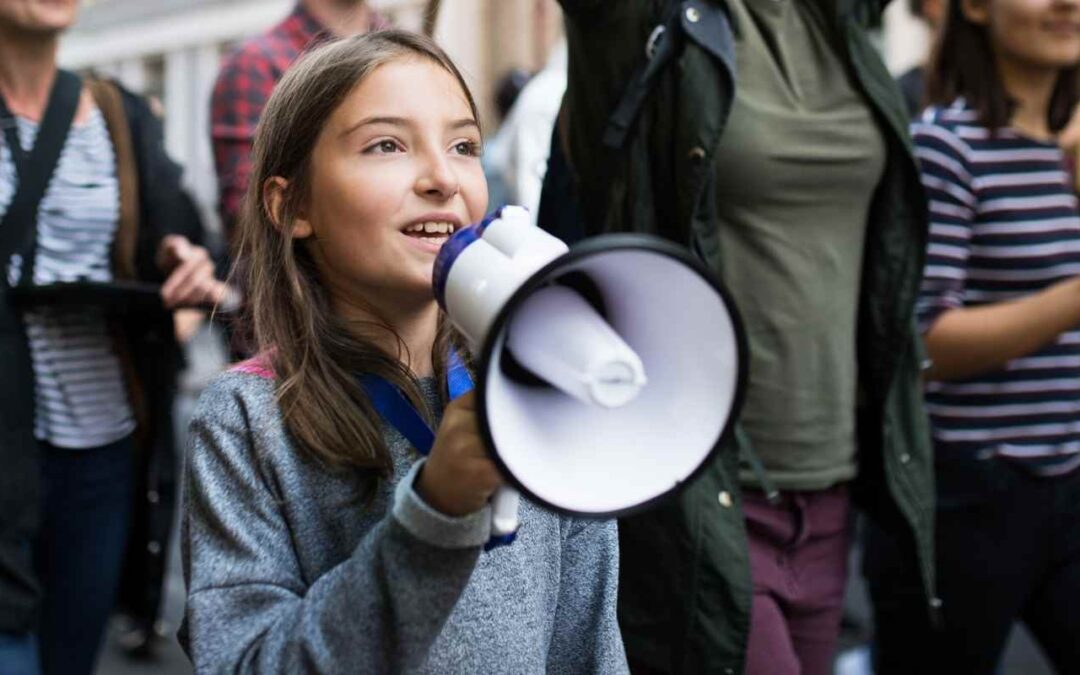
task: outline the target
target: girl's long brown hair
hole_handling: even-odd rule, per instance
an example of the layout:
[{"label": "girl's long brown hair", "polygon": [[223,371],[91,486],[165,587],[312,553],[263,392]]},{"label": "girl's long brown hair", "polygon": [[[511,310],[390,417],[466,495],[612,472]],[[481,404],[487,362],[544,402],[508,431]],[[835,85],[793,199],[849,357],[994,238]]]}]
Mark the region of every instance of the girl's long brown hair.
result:
[{"label": "girl's long brown hair", "polygon": [[[310,194],[311,159],[318,137],[331,115],[362,80],[381,65],[400,58],[424,58],[442,67],[457,78],[478,121],[476,104],[460,72],[435,42],[423,36],[401,31],[384,31],[328,43],[309,53],[292,66],[277,85],[262,114],[253,145],[253,169],[240,220],[240,240],[234,277],[244,288],[247,301],[247,321],[254,347],[269,359],[277,379],[277,394],[284,422],[300,449],[328,469],[386,477],[394,468],[381,434],[379,419],[358,382],[361,374],[377,374],[398,387],[430,421],[431,413],[423,399],[416,378],[402,362],[405,346],[391,326],[374,322],[363,325],[348,324],[332,311],[330,299],[306,243],[292,237],[292,224]],[[432,357],[436,374],[443,383],[449,348],[463,349],[458,337],[441,315]],[[278,213],[270,214],[262,196],[265,183],[276,176],[289,181]],[[368,336],[387,330],[399,344],[398,354],[387,354]]]}]

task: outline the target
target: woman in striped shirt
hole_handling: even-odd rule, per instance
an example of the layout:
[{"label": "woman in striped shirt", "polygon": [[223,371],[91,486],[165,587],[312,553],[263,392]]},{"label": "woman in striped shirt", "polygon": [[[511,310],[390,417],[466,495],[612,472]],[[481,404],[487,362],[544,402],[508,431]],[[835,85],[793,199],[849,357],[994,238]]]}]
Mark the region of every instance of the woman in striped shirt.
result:
[{"label": "woman in striped shirt", "polygon": [[[170,397],[177,366],[171,318],[165,313],[137,312],[120,318],[93,306],[35,307],[24,312],[11,301],[11,289],[76,281],[107,282],[130,279],[161,284],[161,302],[168,307],[217,302],[225,292],[206,250],[192,242],[202,234],[199,220],[180,186],[180,170],[165,156],[158,123],[144,102],[108,83],[72,81],[57,70],[58,38],[75,20],[78,0],[0,0],[0,139],[0,241],[7,240],[0,261],[0,520],[0,674],[90,675],[127,558],[127,581],[144,579],[150,587],[161,548],[127,546],[162,510],[155,506],[135,512],[134,505],[168,502],[172,495],[157,492],[157,477],[169,474]],[[37,170],[49,180],[39,199],[31,196]],[[38,149],[60,146],[53,164]],[[65,109],[71,122],[52,123],[56,110]],[[31,245],[7,244],[23,230]],[[63,81],[65,95],[52,96],[53,81]]]},{"label": "woman in striped shirt", "polygon": [[[936,545],[944,630],[914,636],[915,625],[927,625],[916,613],[890,612],[900,606],[898,588],[881,570],[882,551],[871,544],[868,553],[872,587],[878,603],[881,672],[993,673],[1015,619],[1024,620],[1060,672],[1080,673],[1080,407],[1080,212],[1068,157],[1058,145],[1058,135],[1074,112],[1080,56],[1080,5],[1074,0],[957,0],[951,7],[929,75],[928,96],[932,104],[913,127],[915,150],[929,201],[931,231],[925,278],[917,310],[929,355],[926,394],[936,448],[938,508]],[[924,638],[939,664],[907,663],[903,652]]]}]

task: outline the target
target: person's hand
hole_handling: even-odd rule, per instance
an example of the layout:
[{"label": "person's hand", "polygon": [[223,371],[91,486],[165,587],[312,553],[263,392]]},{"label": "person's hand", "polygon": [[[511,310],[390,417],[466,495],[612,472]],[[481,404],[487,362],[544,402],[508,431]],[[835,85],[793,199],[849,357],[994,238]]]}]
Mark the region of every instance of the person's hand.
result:
[{"label": "person's hand", "polygon": [[174,332],[177,342],[182,345],[186,344],[191,341],[198,332],[206,320],[207,315],[204,311],[193,309],[182,309],[174,312],[173,316]]},{"label": "person's hand", "polygon": [[478,430],[475,406],[475,394],[471,392],[451,402],[446,409],[431,452],[415,485],[415,490],[429,506],[448,516],[459,517],[473,513],[483,508],[497,488],[502,485],[502,478],[494,462],[488,457]]},{"label": "person's hand", "polygon": [[1058,135],[1057,139],[1059,146],[1063,149],[1066,166],[1072,176],[1073,189],[1080,193],[1080,170],[1078,170],[1078,161],[1080,161],[1080,105],[1074,108],[1072,117],[1067,125]]},{"label": "person's hand", "polygon": [[1080,147],[1080,105],[1074,109],[1072,117],[1067,125],[1058,135],[1058,144],[1069,154],[1075,156]]},{"label": "person's hand", "polygon": [[206,248],[192,244],[186,237],[179,235],[169,235],[163,238],[157,253],[157,263],[160,270],[168,276],[161,289],[162,300],[167,308],[206,306],[216,305],[226,299],[228,292],[227,285],[214,277],[215,265]]}]

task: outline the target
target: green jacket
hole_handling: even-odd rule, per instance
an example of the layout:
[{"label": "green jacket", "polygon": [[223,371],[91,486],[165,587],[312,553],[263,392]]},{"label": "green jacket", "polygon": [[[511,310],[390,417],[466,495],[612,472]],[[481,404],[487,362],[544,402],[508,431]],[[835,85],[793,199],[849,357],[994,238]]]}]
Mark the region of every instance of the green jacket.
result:
[{"label": "green jacket", "polygon": [[[621,149],[610,149],[603,141],[611,117],[646,62],[646,46],[677,0],[563,0],[570,53],[568,88],[560,125],[563,146],[575,175],[586,234],[621,231],[654,233],[691,248],[715,269],[718,249],[713,194],[714,156],[730,110],[736,83],[733,25],[721,0],[678,1],[678,27],[661,37],[676,46],[674,59],[660,70],[627,130]],[[860,474],[851,491],[862,509],[886,528],[910,534],[911,563],[921,570],[929,611],[934,612],[932,456],[920,382],[922,347],[914,326],[913,310],[924,262],[927,225],[926,202],[912,157],[904,102],[866,34],[865,24],[883,9],[876,3],[864,0],[818,0],[833,19],[834,43],[874,113],[887,143],[886,168],[871,205],[860,296],[857,354],[860,385],[858,418]],[[737,428],[711,467],[692,485],[660,509],[621,521],[620,619],[630,658],[664,670],[693,673],[742,673],[751,599],[747,546],[736,475],[743,435]]]}]

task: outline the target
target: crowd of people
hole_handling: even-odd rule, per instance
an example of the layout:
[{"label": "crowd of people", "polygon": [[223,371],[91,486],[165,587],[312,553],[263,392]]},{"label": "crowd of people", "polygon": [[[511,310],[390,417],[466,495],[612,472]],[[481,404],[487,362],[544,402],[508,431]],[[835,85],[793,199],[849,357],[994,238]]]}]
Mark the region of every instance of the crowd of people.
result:
[{"label": "crowd of people", "polygon": [[[181,544],[188,605],[179,637],[197,672],[722,673],[823,675],[833,671],[852,544],[860,544],[874,612],[874,672],[996,674],[1011,626],[1025,622],[1059,673],[1080,672],[1080,186],[1076,166],[1080,135],[1080,0],[925,0],[914,8],[935,26],[934,48],[925,64],[894,82],[869,37],[882,6],[864,0],[561,0],[567,41],[512,105],[486,165],[479,108],[457,66],[431,38],[396,29],[361,0],[299,0],[288,18],[227,56],[213,94],[211,131],[227,246],[215,255],[176,166],[163,152],[161,123],[144,100],[110,81],[59,69],[57,45],[77,14],[78,0],[0,0],[0,463],[0,671],[17,675],[91,674],[107,620],[118,604],[138,623],[151,624],[157,612],[179,460],[183,457]],[[751,357],[745,399],[734,429],[708,467],[679,495],[619,522],[562,516],[523,500],[519,540],[488,552],[492,496],[504,481],[478,430],[471,354],[432,296],[432,262],[448,236],[491,211],[488,176],[506,198],[528,201],[540,226],[569,240],[607,232],[651,233],[690,249],[727,289],[740,313]],[[203,393],[184,453],[174,449],[171,401],[181,363],[172,310],[226,306],[236,362]],[[422,429],[418,437],[395,425],[368,385],[373,379],[394,390]]]}]

